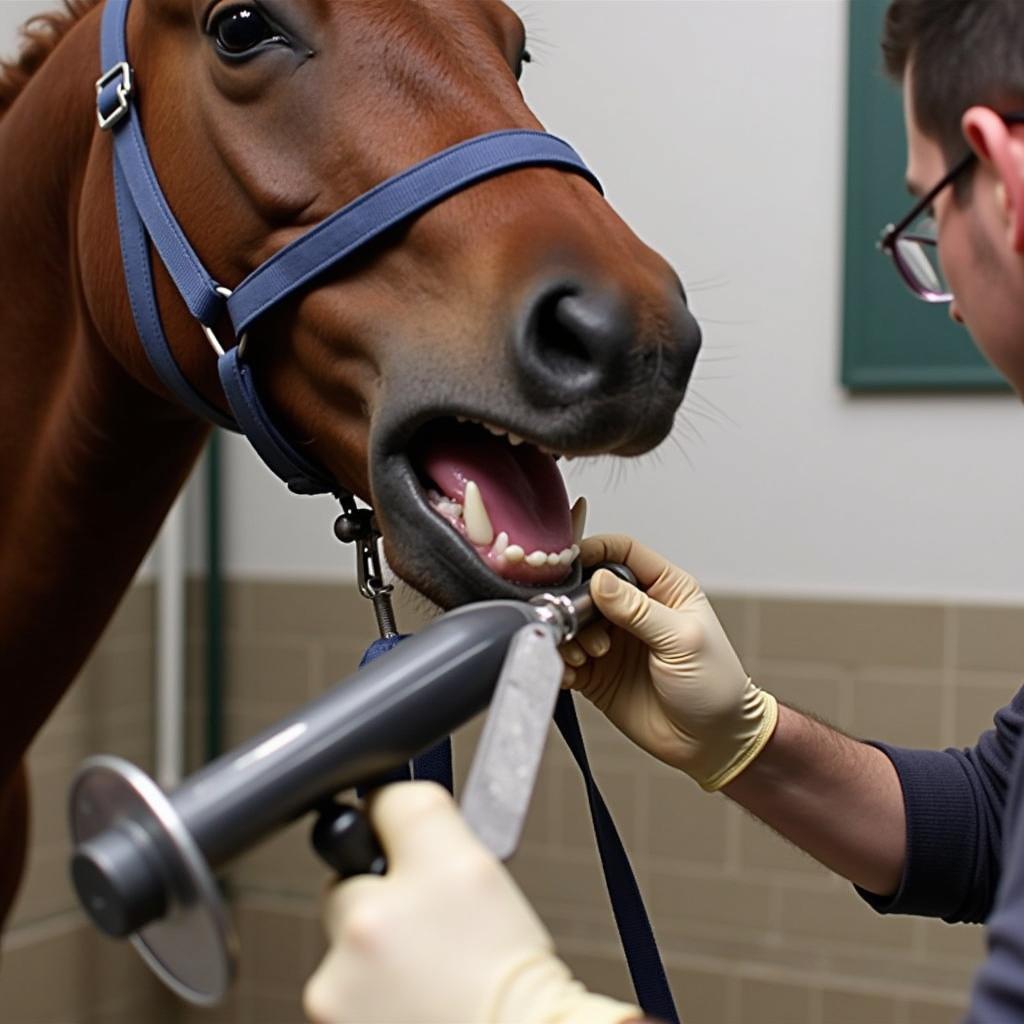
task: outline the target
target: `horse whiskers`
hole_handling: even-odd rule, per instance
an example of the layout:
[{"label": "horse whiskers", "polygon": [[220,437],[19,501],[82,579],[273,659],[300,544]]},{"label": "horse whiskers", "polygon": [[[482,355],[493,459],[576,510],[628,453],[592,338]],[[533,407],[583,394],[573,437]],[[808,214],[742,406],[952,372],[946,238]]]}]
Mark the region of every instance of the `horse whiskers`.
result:
[{"label": "horse whiskers", "polygon": [[725,287],[730,283],[730,279],[723,275],[717,275],[712,277],[683,280],[683,285],[688,295],[697,292],[704,292]]},{"label": "horse whiskers", "polygon": [[444,612],[442,608],[395,574],[395,573],[382,557],[386,582],[394,586],[395,590],[395,598],[399,614],[403,613],[409,614],[414,621],[416,628],[440,616]]},{"label": "horse whiskers", "polygon": [[[713,414],[719,416],[733,427],[739,428],[739,423],[716,403],[704,396],[691,390],[687,393],[687,403],[695,402],[703,406],[702,415],[714,422]],[[683,406],[684,413],[698,414],[698,410]]]}]

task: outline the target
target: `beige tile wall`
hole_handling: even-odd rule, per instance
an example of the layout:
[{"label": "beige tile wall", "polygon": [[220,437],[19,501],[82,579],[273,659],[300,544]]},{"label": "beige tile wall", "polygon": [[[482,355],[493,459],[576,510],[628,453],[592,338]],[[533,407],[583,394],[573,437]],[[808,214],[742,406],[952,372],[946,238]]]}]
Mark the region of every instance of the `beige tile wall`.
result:
[{"label": "beige tile wall", "polygon": [[[981,928],[875,915],[842,883],[719,796],[711,796],[637,751],[586,706],[580,707],[593,760],[644,889],[686,1024],[936,1024],[958,1020],[982,945]],[[714,602],[750,673],[780,697],[820,715],[852,733],[928,747],[971,743],[1018,687],[1017,671],[1024,662],[1023,610],[722,597]],[[0,1020],[17,1024],[121,1020],[222,1024],[291,1024],[302,1020],[298,994],[322,949],[315,904],[326,874],[307,847],[308,823],[299,823],[241,859],[229,876],[243,952],[241,976],[230,1004],[214,1012],[173,1007],[156,993],[127,951],[91,936],[72,907],[63,872],[60,817],[42,815],[34,833],[33,872],[5,946],[4,981],[0,981]],[[226,714],[227,740],[237,743],[349,673],[373,629],[371,612],[350,586],[246,582],[231,585],[226,606],[229,680]],[[627,997],[628,983],[596,861],[580,780],[558,738],[552,736],[523,843],[511,867],[555,935],[559,949],[586,984]],[[86,749],[114,748],[147,762],[148,747],[148,595],[132,597],[73,697],[50,726],[33,756],[34,784],[60,806],[70,767]],[[32,980],[31,949],[62,964],[80,1001],[77,1015],[61,1017]],[[198,764],[201,747],[201,590],[192,600],[191,761]],[[479,724],[474,722],[457,737],[458,768],[465,770]],[[407,607],[400,620],[407,630],[424,618]],[[93,967],[97,957],[109,957],[114,967]]]},{"label": "beige tile wall", "polygon": [[[686,1024],[890,1024],[936,1024],[958,1020],[983,943],[980,928],[876,915],[844,884],[719,796],[711,796],[639,752],[585,705],[580,708],[594,763],[640,877]],[[1015,673],[1024,660],[1017,610],[722,597],[714,602],[749,671],[783,699],[817,713],[853,734],[930,747],[972,742],[1019,686]],[[368,610],[353,592],[327,586],[248,583],[232,587],[230,734],[242,739],[351,670],[373,627]],[[580,779],[558,737],[553,735],[514,872],[552,930],[562,953],[587,984],[628,997],[629,986],[596,860]],[[321,945],[311,907],[324,875],[306,848],[306,826],[298,826],[247,857],[234,874],[234,891],[249,928],[280,927],[282,910],[294,915],[288,939],[295,975],[252,969],[225,1021],[248,1022],[259,1005],[273,1006],[275,1024],[301,1020],[294,995]],[[465,771],[479,721],[457,736],[458,767]],[[407,630],[423,617],[406,613],[401,620]],[[281,689],[285,677],[294,680],[291,695]]]},{"label": "beige tile wall", "polygon": [[0,957],[0,1020],[5,1024],[157,1024],[175,1019],[177,1008],[128,945],[101,939],[78,910],[68,877],[67,791],[73,771],[85,756],[101,751],[122,755],[151,771],[153,755],[152,662],[152,586],[142,585],[131,588],[93,656],[33,745],[29,760],[32,818],[29,868],[4,937]]}]

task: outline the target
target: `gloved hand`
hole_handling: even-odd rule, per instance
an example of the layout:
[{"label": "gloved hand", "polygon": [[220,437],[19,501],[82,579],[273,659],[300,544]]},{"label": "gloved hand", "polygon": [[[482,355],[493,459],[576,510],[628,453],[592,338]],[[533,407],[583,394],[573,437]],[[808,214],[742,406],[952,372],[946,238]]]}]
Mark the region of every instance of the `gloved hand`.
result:
[{"label": "gloved hand", "polygon": [[338,884],[327,898],[324,919],[331,947],[304,990],[304,1008],[313,1024],[595,1024],[622,1024],[643,1018],[639,1009],[586,991],[554,953],[551,937],[502,865],[474,838],[446,792],[431,782],[398,783],[382,789],[370,803],[370,818],[389,861],[386,876],[360,876]]},{"label": "gloved hand", "polygon": [[587,697],[630,739],[662,761],[684,771],[708,791],[718,790],[739,775],[759,754],[774,732],[779,710],[775,698],[751,683],[697,580],[626,535],[593,536],[582,543],[581,556],[585,565],[608,561],[624,563],[634,572],[642,589],[632,587],[605,570],[598,571],[591,580],[591,595],[613,630],[596,627],[562,650],[569,667],[564,683]]}]

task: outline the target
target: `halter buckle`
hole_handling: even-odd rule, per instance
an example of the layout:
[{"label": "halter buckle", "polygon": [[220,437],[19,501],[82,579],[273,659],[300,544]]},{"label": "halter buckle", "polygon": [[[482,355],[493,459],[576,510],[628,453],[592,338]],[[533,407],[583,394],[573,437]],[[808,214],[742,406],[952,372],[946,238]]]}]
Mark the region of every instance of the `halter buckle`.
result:
[{"label": "halter buckle", "polygon": [[[204,323],[199,323],[207,339],[218,358],[225,354],[225,350],[219,341],[213,329]],[[238,357],[241,360],[244,356],[247,340],[247,332],[243,332],[237,343]],[[215,291],[226,299],[230,297],[232,293],[231,289],[221,286],[216,286]]]},{"label": "halter buckle", "polygon": [[[97,106],[97,117],[99,128],[104,131],[111,129],[129,112],[129,98],[133,90],[133,79],[131,66],[124,60],[110,67],[96,82]],[[114,82],[118,82],[115,91],[117,105],[106,114],[102,107],[103,93],[106,87]]]}]

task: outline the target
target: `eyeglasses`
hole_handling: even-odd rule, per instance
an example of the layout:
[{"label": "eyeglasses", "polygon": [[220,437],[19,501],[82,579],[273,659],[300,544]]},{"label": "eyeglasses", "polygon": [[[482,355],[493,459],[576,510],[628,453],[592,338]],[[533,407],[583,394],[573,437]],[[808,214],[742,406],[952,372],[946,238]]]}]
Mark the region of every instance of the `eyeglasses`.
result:
[{"label": "eyeglasses", "polygon": [[[934,199],[975,162],[976,154],[971,150],[947,172],[939,182],[923,196],[899,222],[885,226],[879,239],[878,248],[891,257],[902,280],[918,298],[931,303],[949,303],[953,296],[944,276],[938,256],[937,245],[938,241],[937,226],[930,210]],[[1005,124],[1024,124],[1024,113],[1009,113],[1000,115]]]},{"label": "eyeglasses", "polygon": [[955,181],[976,160],[976,154],[972,150],[948,171],[946,175],[916,203],[912,209],[897,223],[887,225],[880,237],[878,248],[891,257],[899,275],[915,296],[929,303],[949,303],[953,296],[946,282],[938,256],[937,243],[937,226],[931,211],[931,205],[940,192]]}]

